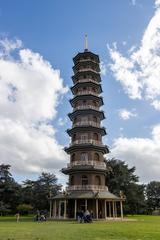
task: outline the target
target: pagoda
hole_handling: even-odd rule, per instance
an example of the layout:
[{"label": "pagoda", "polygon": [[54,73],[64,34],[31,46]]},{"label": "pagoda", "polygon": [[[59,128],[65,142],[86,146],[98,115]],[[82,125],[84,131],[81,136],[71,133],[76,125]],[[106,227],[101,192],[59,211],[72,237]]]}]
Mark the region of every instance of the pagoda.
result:
[{"label": "pagoda", "polygon": [[106,129],[100,124],[105,117],[104,113],[101,109],[103,103],[100,71],[100,63],[99,56],[88,50],[87,37],[86,39],[85,48],[84,52],[78,53],[73,59],[74,66],[73,67],[73,74],[72,78],[73,82],[71,89],[73,97],[70,101],[73,111],[68,114],[73,126],[67,132],[71,139],[71,144],[64,149],[70,157],[70,161],[65,168],[61,169],[62,173],[69,175],[69,181],[68,185],[63,193],[56,196],[52,199],[53,203],[52,216],[55,218],[76,219],[78,212],[88,210],[91,212],[94,219],[102,218],[103,219],[120,217],[123,218],[123,212],[122,205],[123,199],[122,197],[118,197],[108,191],[105,179],[106,179],[106,165],[104,155],[110,152],[108,146],[103,144],[102,137],[106,135]]}]

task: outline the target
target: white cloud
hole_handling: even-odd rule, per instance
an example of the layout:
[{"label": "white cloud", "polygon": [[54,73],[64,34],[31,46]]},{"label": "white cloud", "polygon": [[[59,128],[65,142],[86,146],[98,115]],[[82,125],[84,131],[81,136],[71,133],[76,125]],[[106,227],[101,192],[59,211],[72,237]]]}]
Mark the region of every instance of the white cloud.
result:
[{"label": "white cloud", "polygon": [[0,39],[0,49],[1,47],[0,57],[8,57],[6,58],[10,57],[10,54],[13,50],[18,49],[22,47],[22,41],[18,39],[10,40],[7,38],[2,38],[4,39]]},{"label": "white cloud", "polygon": [[103,61],[101,61],[100,64],[100,71],[101,75],[105,76],[106,74],[107,68]]},{"label": "white cloud", "polygon": [[136,46],[134,45],[132,46],[131,47],[128,51],[129,55],[130,54],[136,50]]},{"label": "white cloud", "polygon": [[110,67],[116,79],[116,80],[120,82],[125,92],[130,98],[135,99],[144,99],[150,102],[150,104],[158,110],[160,109],[156,107],[155,101],[157,101],[160,96],[160,36],[160,0],[156,0],[155,3],[156,10],[154,15],[150,21],[144,33],[139,47],[137,48],[132,47],[128,54],[128,57],[122,55],[117,49],[114,42],[114,48],[108,47],[111,58],[113,62]]},{"label": "white cloud", "polygon": [[111,64],[110,67],[113,72],[115,77],[118,82],[119,80],[124,89],[125,93],[126,93],[133,99],[141,99],[141,90],[142,86],[140,82],[139,82],[137,78],[137,74],[132,70],[134,66],[132,62],[126,58],[121,55],[114,47],[114,49],[108,48],[112,59],[114,62],[114,64]]},{"label": "white cloud", "polygon": [[160,6],[160,0],[155,0],[155,4],[157,8],[158,7]]},{"label": "white cloud", "polygon": [[[53,69],[50,63],[44,59],[39,53],[35,53],[29,49],[22,48],[22,43],[20,40],[12,41],[5,39],[0,41],[0,124],[0,150],[1,162],[11,164],[13,171],[17,173],[39,173],[42,171],[55,171],[63,166],[67,158],[62,146],[57,143],[55,136],[55,127],[49,123],[56,117],[56,108],[62,96],[66,93],[67,89],[63,85],[59,70]],[[12,53],[16,48],[17,54],[16,59]]]},{"label": "white cloud", "polygon": [[131,0],[131,3],[134,7],[136,4],[136,0]]},{"label": "white cloud", "polygon": [[133,117],[136,117],[137,116],[137,112],[136,114],[135,109],[133,109],[130,111],[126,109],[122,108],[124,109],[119,109],[118,112],[119,117],[124,120],[128,120]]},{"label": "white cloud", "polygon": [[160,149],[160,124],[153,127],[151,135],[151,138],[132,138],[120,137],[114,140],[114,142],[111,151],[111,156],[125,161],[131,166],[135,166],[137,174],[140,176],[140,181],[145,183],[154,180],[160,181]]},{"label": "white cloud", "polygon": [[124,46],[128,43],[125,41],[123,41],[122,44]]},{"label": "white cloud", "polygon": [[158,100],[156,100],[152,102],[152,106],[153,105],[155,109],[160,111],[160,101]]},{"label": "white cloud", "polygon": [[62,119],[64,118],[59,118],[58,121],[58,125],[60,126],[64,126],[67,122],[67,118]]}]

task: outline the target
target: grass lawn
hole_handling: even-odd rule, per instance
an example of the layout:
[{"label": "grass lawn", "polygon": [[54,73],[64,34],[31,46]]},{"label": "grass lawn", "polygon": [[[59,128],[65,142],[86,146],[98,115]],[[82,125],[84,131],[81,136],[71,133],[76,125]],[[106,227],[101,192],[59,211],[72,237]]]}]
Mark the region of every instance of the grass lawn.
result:
[{"label": "grass lawn", "polygon": [[104,222],[96,222],[89,224],[82,224],[75,222],[62,222],[54,221],[39,223],[35,222],[30,218],[21,218],[21,222],[17,223],[15,222],[15,218],[11,217],[0,217],[0,240],[160,240],[160,216],[132,216],[131,218],[136,221],[112,222],[114,221]]}]

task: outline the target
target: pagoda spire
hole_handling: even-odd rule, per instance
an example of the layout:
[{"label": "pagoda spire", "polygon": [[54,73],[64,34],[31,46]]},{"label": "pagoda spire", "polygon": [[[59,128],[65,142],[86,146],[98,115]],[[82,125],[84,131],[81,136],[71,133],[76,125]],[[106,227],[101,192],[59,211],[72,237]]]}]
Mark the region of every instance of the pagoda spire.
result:
[{"label": "pagoda spire", "polygon": [[88,51],[88,36],[89,35],[85,34],[85,51]]}]

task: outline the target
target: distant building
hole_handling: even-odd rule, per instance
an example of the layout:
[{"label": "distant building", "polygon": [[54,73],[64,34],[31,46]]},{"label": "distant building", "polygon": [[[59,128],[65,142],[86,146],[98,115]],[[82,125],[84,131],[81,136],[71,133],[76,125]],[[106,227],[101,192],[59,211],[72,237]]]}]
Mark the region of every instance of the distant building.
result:
[{"label": "distant building", "polygon": [[69,182],[68,186],[63,194],[58,195],[53,198],[53,207],[52,216],[55,218],[72,218],[76,219],[77,213],[82,210],[84,211],[88,209],[93,214],[93,218],[97,219],[115,218],[118,216],[123,217],[123,211],[122,206],[123,198],[116,196],[108,191],[108,186],[107,188],[105,179],[106,171],[106,165],[103,155],[109,153],[108,146],[104,145],[102,141],[102,137],[107,134],[105,128],[101,126],[101,121],[105,118],[104,113],[100,108],[103,104],[103,99],[100,95],[102,92],[99,60],[99,56],[89,51],[87,48],[82,53],[78,53],[73,59],[74,64],[73,69],[74,75],[72,76],[73,84],[71,88],[73,94],[73,98],[70,101],[73,111],[68,115],[72,123],[72,128],[67,130],[67,132],[71,138],[71,142],[69,146],[64,149],[70,156],[70,161],[65,168],[61,169],[63,173],[69,175]]}]

